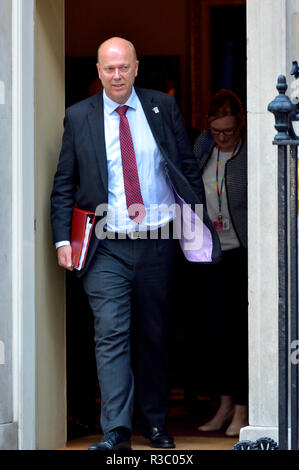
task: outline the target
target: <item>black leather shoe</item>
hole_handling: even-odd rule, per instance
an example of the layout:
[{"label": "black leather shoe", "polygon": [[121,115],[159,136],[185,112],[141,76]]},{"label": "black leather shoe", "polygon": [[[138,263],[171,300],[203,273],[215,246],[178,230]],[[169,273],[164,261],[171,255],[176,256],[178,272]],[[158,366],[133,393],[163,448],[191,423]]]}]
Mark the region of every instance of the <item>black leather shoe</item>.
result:
[{"label": "black leather shoe", "polygon": [[104,436],[100,442],[92,445],[88,447],[88,450],[96,450],[100,451],[101,450],[108,451],[131,450],[131,444],[130,435],[129,431],[126,433],[115,430],[113,430],[104,435]]},{"label": "black leather shoe", "polygon": [[167,433],[166,429],[162,427],[152,427],[143,432],[144,436],[150,439],[150,446],[154,448],[175,448],[173,437]]}]

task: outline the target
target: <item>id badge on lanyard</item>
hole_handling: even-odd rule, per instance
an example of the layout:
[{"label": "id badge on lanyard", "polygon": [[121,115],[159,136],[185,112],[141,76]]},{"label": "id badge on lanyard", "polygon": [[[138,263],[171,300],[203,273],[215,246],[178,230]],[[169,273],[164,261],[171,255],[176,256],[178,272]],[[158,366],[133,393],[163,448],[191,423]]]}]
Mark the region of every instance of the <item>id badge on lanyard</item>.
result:
[{"label": "id badge on lanyard", "polygon": [[228,231],[230,226],[229,223],[229,219],[227,218],[223,218],[222,214],[220,212],[217,219],[218,220],[214,220],[213,223],[214,226],[217,231]]},{"label": "id badge on lanyard", "polygon": [[[216,185],[219,211],[218,216],[216,220],[213,220],[213,224],[216,230],[219,231],[228,231],[230,228],[230,222],[228,218],[222,216],[221,210],[222,204],[223,185],[224,183],[225,175],[223,175],[221,183],[221,187],[219,189],[219,167],[220,153],[220,149],[218,148],[217,160],[216,167]],[[237,143],[234,150],[233,150],[231,158],[233,157],[235,153],[239,143],[238,141]]]}]

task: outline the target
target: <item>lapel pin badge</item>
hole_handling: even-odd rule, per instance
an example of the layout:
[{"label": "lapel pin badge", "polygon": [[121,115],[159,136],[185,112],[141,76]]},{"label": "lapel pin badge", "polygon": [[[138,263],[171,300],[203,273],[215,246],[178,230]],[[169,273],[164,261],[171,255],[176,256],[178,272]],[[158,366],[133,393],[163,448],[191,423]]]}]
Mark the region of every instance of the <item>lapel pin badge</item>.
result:
[{"label": "lapel pin badge", "polygon": [[157,106],[152,109],[156,114],[159,113],[159,109]]}]

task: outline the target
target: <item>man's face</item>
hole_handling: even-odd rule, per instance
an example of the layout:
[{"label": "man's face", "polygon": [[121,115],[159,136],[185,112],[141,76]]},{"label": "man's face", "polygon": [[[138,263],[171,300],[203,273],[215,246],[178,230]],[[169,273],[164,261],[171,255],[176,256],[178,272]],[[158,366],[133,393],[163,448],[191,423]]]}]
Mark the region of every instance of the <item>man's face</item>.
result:
[{"label": "man's face", "polygon": [[109,42],[100,48],[99,53],[97,66],[99,77],[108,97],[119,104],[124,104],[131,94],[133,85],[138,71],[138,62],[130,45],[123,41],[115,41],[112,43]]}]

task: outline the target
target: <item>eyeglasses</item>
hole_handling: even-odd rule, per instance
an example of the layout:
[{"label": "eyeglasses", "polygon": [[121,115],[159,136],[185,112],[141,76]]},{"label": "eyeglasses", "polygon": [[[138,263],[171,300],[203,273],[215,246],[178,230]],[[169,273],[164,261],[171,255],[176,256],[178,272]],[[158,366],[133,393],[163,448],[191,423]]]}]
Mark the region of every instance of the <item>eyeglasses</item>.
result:
[{"label": "eyeglasses", "polygon": [[210,128],[210,130],[211,134],[219,136],[221,134],[223,134],[225,136],[231,136],[235,133],[236,129],[231,129],[221,130]]}]

